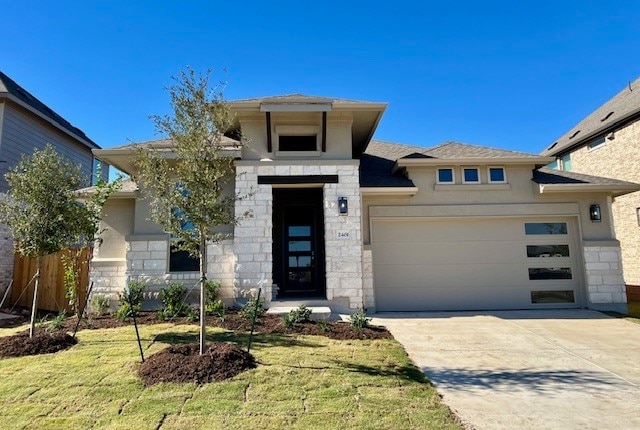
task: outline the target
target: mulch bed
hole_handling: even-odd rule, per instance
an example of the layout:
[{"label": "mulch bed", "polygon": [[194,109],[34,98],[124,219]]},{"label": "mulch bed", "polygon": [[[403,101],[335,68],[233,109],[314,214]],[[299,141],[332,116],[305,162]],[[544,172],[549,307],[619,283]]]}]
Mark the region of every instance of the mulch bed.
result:
[{"label": "mulch bed", "polygon": [[27,332],[0,338],[0,358],[17,357],[42,354],[53,353],[69,348],[76,344],[78,340],[63,332],[50,333],[41,331],[36,333],[34,337],[30,338]]},{"label": "mulch bed", "polygon": [[[299,323],[290,329],[285,326],[282,316],[265,314],[256,323],[255,332],[267,334],[312,335],[323,336],[338,340],[375,339],[393,339],[392,335],[384,327],[374,326],[369,326],[360,331],[347,322],[337,321],[332,321],[322,325],[312,321]],[[241,315],[237,309],[229,309],[224,320],[214,316],[207,317],[207,326],[224,328],[231,331],[246,332],[251,331],[251,321]],[[123,322],[114,317],[110,316],[94,316],[90,319],[82,319],[79,329],[99,329],[129,326],[133,323],[131,317]],[[183,317],[179,317],[166,321],[159,318],[155,312],[142,312],[136,319],[138,324],[157,324],[169,322],[177,324],[198,324]],[[65,320],[64,330],[70,331],[74,329],[77,319],[73,317]]]},{"label": "mulch bed", "polygon": [[200,384],[228,379],[248,369],[256,367],[254,356],[229,343],[213,342],[203,355],[199,355],[199,344],[193,344],[170,346],[148,358],[139,368],[139,375],[146,386],[162,382],[171,382],[182,383],[193,382]]}]

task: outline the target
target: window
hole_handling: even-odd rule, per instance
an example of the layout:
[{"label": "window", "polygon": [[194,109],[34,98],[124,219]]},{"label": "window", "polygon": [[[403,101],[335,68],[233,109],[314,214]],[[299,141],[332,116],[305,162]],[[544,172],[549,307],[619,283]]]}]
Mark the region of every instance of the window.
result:
[{"label": "window", "polygon": [[588,150],[593,150],[603,146],[606,142],[605,138],[603,137],[601,138],[596,140],[592,142],[587,145]]},{"label": "window", "polygon": [[525,235],[554,235],[558,234],[565,235],[567,234],[567,223],[559,222],[553,223],[525,223]]},{"label": "window", "polygon": [[463,168],[463,183],[480,183],[479,171],[478,168]]},{"label": "window", "polygon": [[317,151],[317,135],[310,135],[308,136],[279,136],[279,147],[278,147],[280,151]]},{"label": "window", "polygon": [[530,280],[557,280],[572,279],[571,268],[529,268],[528,271]]},{"label": "window", "polygon": [[440,184],[452,184],[456,181],[455,180],[454,172],[452,168],[439,168],[437,172],[437,183]]},{"label": "window", "polygon": [[561,163],[560,169],[566,171],[571,171],[571,159],[570,154],[566,154],[560,158],[560,165]]},{"label": "window", "polygon": [[532,258],[547,258],[568,257],[570,256],[569,251],[569,245],[527,245],[527,257]]},{"label": "window", "polygon": [[489,183],[506,183],[506,178],[505,169],[502,167],[489,167],[488,170],[488,179]]},{"label": "window", "polygon": [[547,165],[548,168],[552,169],[559,170],[559,165],[558,158]]},{"label": "window", "polygon": [[[169,272],[188,272],[199,271],[200,258],[190,256],[188,252],[183,250],[179,250],[177,246],[178,240],[173,236],[170,243],[169,260]],[[182,210],[174,207],[173,212],[174,216],[180,217],[180,227],[183,232],[188,232],[192,238],[195,233],[195,226]],[[175,186],[180,189],[180,190],[183,195],[188,195],[189,191],[181,184],[179,183]]]},{"label": "window", "polygon": [[95,185],[99,182],[98,181],[104,174],[102,162],[98,159],[94,157],[93,160],[92,166],[91,185]]},{"label": "window", "polygon": [[531,291],[531,302],[535,304],[537,303],[541,304],[548,303],[575,303],[574,292],[571,290],[560,290],[556,291]]},{"label": "window", "polygon": [[199,271],[199,267],[200,259],[197,257],[191,257],[187,251],[177,249],[175,242],[173,242],[170,247],[169,268],[169,272],[190,272]]}]

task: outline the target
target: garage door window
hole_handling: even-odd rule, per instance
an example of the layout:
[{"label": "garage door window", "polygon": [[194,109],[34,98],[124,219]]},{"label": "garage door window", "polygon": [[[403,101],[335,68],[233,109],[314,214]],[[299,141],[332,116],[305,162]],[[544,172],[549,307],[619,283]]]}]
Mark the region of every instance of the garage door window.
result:
[{"label": "garage door window", "polygon": [[525,223],[525,235],[566,235],[568,231],[567,228],[567,223],[561,222],[554,222],[550,223]]},{"label": "garage door window", "polygon": [[543,258],[566,257],[570,257],[568,245],[527,245],[527,257],[532,258]]},{"label": "garage door window", "polygon": [[560,290],[556,291],[531,291],[531,302],[535,304],[558,303],[575,303],[574,291],[570,290]]},{"label": "garage door window", "polygon": [[572,274],[570,268],[529,268],[529,280],[553,280],[572,279]]}]

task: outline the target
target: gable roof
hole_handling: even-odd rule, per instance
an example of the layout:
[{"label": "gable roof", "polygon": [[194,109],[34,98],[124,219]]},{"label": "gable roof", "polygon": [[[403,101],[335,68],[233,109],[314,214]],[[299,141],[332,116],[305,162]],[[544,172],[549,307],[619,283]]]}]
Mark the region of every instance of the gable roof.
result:
[{"label": "gable roof", "polygon": [[18,84],[4,73],[0,70],[0,99],[4,98],[11,100],[34,113],[68,134],[91,149],[96,149],[101,147],[93,141],[81,130],[70,123],[38,99]]},{"label": "gable roof", "polygon": [[483,146],[461,143],[460,142],[448,141],[434,147],[430,148],[423,152],[423,155],[431,158],[448,159],[457,159],[472,158],[476,159],[483,158],[527,158],[536,159],[540,156],[532,154]]},{"label": "gable roof", "polygon": [[584,144],[596,137],[614,130],[618,127],[635,118],[640,118],[640,77],[632,83],[630,83],[615,96],[598,108],[572,128],[548,147],[540,153],[543,155],[557,155],[567,152]]},{"label": "gable roof", "polygon": [[416,187],[412,181],[402,174],[392,172],[397,159],[413,153],[425,150],[425,148],[382,141],[372,140],[360,160],[360,187]]}]

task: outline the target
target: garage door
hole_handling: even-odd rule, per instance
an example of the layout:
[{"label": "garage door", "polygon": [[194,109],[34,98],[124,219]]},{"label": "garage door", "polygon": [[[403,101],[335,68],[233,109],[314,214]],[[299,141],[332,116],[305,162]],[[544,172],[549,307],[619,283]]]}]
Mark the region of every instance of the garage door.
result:
[{"label": "garage door", "polygon": [[372,245],[376,310],[381,311],[529,309],[551,307],[577,307],[581,300],[580,288],[582,275],[574,225],[572,219],[555,219],[533,220],[514,218],[450,220],[432,219],[408,220],[372,220]]}]

